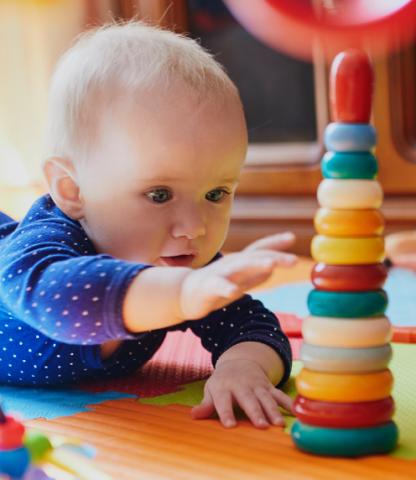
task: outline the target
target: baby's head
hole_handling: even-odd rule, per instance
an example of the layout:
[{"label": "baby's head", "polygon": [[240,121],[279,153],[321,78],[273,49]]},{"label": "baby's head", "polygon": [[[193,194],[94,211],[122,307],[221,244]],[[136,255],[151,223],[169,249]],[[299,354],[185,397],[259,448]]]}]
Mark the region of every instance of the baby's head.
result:
[{"label": "baby's head", "polygon": [[112,25],[84,34],[61,59],[54,74],[51,85],[48,136],[49,157],[44,163],[44,170],[54,202],[71,218],[79,220],[98,251],[123,259],[159,265],[182,265],[198,267],[207,263],[222,246],[228,229],[232,200],[244,160],[247,144],[246,126],[240,100],[235,87],[217,62],[193,40],[161,29],[135,22],[121,25]]}]

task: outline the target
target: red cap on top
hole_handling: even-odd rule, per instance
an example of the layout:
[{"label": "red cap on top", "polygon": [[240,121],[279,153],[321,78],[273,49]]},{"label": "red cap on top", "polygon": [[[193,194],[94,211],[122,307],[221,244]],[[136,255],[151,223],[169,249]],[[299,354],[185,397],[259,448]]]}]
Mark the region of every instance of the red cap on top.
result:
[{"label": "red cap on top", "polygon": [[367,54],[360,50],[355,49],[351,49],[340,53],[335,58],[331,66],[330,79],[330,100],[332,117],[334,121],[348,123],[368,123],[370,119],[372,102],[373,86],[374,79],[373,75],[373,71]]}]

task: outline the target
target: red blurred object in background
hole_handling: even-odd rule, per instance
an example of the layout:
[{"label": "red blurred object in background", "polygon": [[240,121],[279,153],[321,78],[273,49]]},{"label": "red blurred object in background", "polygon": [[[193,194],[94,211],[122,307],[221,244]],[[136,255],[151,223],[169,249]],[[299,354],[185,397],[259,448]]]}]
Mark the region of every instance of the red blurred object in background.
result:
[{"label": "red blurred object in background", "polygon": [[373,55],[381,55],[398,49],[409,43],[415,37],[416,13],[416,0],[248,0],[224,0],[227,6],[238,20],[256,37],[270,46],[294,56],[308,60],[312,58],[315,46],[319,46],[320,50],[330,59],[337,53],[347,48],[361,48],[369,51]]}]

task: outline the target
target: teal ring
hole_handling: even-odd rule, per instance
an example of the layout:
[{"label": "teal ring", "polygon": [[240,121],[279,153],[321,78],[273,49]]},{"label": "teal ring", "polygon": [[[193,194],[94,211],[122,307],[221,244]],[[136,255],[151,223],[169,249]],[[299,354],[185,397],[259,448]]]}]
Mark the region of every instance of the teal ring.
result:
[{"label": "teal ring", "polygon": [[398,440],[398,429],[395,423],[392,421],[372,427],[366,428],[354,428],[350,429],[338,428],[330,428],[318,427],[304,424],[297,419],[291,429],[291,435],[294,442],[297,447],[302,450],[313,454],[331,456],[354,457],[366,455],[386,453],[391,451],[396,447]]},{"label": "teal ring", "polygon": [[376,145],[376,130],[371,124],[357,124],[337,122],[332,122],[325,128],[324,137],[324,142],[326,150],[340,152],[362,152],[371,150]]},{"label": "teal ring", "polygon": [[370,291],[356,292],[337,292],[312,289],[307,297],[307,304],[309,311],[312,316],[325,317],[351,318],[374,317],[383,316],[386,310],[388,303],[388,298],[386,292],[382,289]]},{"label": "teal ring", "polygon": [[374,179],[378,172],[378,165],[377,160],[371,152],[328,152],[322,157],[321,168],[322,174],[324,178],[339,179]]}]

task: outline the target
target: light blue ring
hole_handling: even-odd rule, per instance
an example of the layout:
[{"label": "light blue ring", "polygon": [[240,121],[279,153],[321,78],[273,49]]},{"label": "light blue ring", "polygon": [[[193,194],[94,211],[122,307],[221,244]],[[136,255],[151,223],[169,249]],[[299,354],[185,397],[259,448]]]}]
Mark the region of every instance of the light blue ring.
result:
[{"label": "light blue ring", "polygon": [[376,145],[376,130],[371,124],[345,123],[335,122],[329,124],[326,128],[324,134],[324,143],[327,150],[336,152],[367,151],[371,150]]}]

